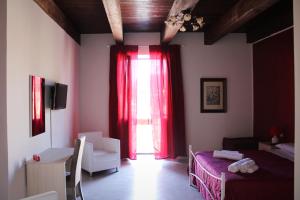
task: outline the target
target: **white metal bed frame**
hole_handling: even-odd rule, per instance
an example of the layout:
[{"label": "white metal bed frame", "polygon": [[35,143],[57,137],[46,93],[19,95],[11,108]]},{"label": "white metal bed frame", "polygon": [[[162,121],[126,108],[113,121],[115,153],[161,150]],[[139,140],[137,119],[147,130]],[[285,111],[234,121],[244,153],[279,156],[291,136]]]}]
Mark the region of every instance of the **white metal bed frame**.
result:
[{"label": "white metal bed frame", "polygon": [[189,145],[189,182],[190,186],[197,187],[193,184],[192,177],[194,177],[200,182],[203,187],[208,193],[210,196],[212,200],[215,200],[211,192],[207,186],[206,187],[205,181],[201,179],[201,178],[191,171],[192,167],[192,160],[193,158],[195,163],[196,162],[206,174],[213,178],[221,181],[221,200],[224,200],[225,196],[225,174],[226,173],[222,172],[220,177],[218,177],[212,174],[207,170],[206,170],[200,162],[196,159],[195,155],[192,150],[192,145]]}]

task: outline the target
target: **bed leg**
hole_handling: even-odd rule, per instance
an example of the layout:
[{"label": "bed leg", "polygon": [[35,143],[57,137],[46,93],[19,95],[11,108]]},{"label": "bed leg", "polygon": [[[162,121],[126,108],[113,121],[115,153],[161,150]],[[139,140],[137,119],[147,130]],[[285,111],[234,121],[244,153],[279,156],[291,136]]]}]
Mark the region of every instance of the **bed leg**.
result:
[{"label": "bed leg", "polygon": [[189,182],[190,186],[192,186],[192,182],[191,171],[192,157],[191,153],[192,151],[192,147],[193,146],[189,145],[189,169],[188,167],[189,173],[188,171],[189,175]]},{"label": "bed leg", "polygon": [[223,171],[221,174],[221,200],[224,200],[225,198],[225,174]]}]

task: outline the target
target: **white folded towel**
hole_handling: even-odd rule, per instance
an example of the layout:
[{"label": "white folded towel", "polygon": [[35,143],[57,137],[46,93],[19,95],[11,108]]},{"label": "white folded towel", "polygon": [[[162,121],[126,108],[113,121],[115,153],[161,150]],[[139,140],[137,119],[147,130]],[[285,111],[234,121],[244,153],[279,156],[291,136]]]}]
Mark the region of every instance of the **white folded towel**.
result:
[{"label": "white folded towel", "polygon": [[240,169],[240,165],[245,162],[251,160],[250,158],[244,158],[244,159],[237,161],[233,163],[228,166],[228,171],[234,173],[238,172]]},{"label": "white folded towel", "polygon": [[251,159],[247,161],[242,163],[239,168],[240,168],[240,172],[245,173],[247,173],[247,170],[251,167],[255,165],[256,165],[254,161]]},{"label": "white folded towel", "polygon": [[222,152],[229,153],[239,153],[239,151],[225,150],[221,150]]},{"label": "white folded towel", "polygon": [[220,151],[216,150],[213,153],[213,157],[220,158],[224,158],[234,160],[240,160],[242,159],[244,155],[238,152],[221,151]]},{"label": "white folded towel", "polygon": [[228,171],[234,173],[238,172],[239,170],[242,173],[253,173],[259,169],[260,168],[256,165],[255,161],[249,158],[245,158],[243,159],[233,163],[228,166]]},{"label": "white folded towel", "polygon": [[253,165],[247,169],[247,173],[253,173],[259,169],[259,168],[256,164],[254,165]]}]

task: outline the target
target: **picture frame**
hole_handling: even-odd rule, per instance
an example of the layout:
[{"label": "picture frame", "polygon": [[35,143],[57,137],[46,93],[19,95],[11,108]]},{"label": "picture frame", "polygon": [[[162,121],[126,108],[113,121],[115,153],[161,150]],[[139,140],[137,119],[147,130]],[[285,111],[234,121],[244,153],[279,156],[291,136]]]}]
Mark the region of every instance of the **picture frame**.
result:
[{"label": "picture frame", "polygon": [[223,113],[227,112],[227,79],[225,78],[201,78],[200,81],[200,92],[201,96],[200,103],[200,112],[203,113]]},{"label": "picture frame", "polygon": [[46,129],[45,114],[45,78],[40,77],[32,75],[29,76],[30,82],[29,80],[30,91],[29,95],[30,101],[29,99],[30,105],[29,103],[30,124],[30,136],[33,137],[43,133],[45,133]]}]

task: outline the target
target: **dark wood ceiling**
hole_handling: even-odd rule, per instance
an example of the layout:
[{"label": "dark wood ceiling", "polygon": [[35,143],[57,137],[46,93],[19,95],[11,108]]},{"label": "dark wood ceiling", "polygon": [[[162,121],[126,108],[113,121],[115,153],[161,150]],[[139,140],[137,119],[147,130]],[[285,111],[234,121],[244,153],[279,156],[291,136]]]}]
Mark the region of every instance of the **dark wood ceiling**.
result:
[{"label": "dark wood ceiling", "polygon": [[235,5],[235,3],[239,0],[199,0],[199,1],[193,10],[192,14],[196,16],[203,16],[205,21],[205,25],[202,29],[198,30],[202,32],[206,30],[228,11],[231,7]]},{"label": "dark wood ceiling", "polygon": [[[164,20],[166,19],[174,1],[175,0],[120,0],[120,4],[123,24],[124,32],[160,32],[164,24]],[[97,33],[111,33],[111,31],[104,7],[101,0],[54,0],[58,6],[65,14],[70,20],[80,33],[84,34]]]},{"label": "dark wood ceiling", "polygon": [[54,0],[57,5],[65,14],[73,24],[79,33],[85,34],[98,33],[111,33],[110,25],[109,24],[104,7],[101,0]]},{"label": "dark wood ceiling", "polygon": [[[174,0],[120,0],[120,3],[124,32],[161,32],[164,26],[164,22],[166,19],[173,4]],[[54,0],[58,6],[70,20],[78,31],[83,34],[96,33],[110,33],[111,31],[104,7],[101,0]],[[193,13],[198,16],[203,16],[205,19],[206,27],[213,23],[227,11],[231,7],[239,0],[199,0],[198,4],[195,7]],[[206,30],[204,29],[199,31]]]},{"label": "dark wood ceiling", "polygon": [[[122,19],[124,33],[129,32],[162,32],[165,26],[164,22],[166,19],[175,0],[120,0],[120,4]],[[77,31],[82,34],[101,33],[111,33],[111,30],[103,4],[101,0],[54,0],[58,7],[61,9]],[[233,32],[242,32],[247,33],[249,42],[254,41],[258,38],[278,30],[292,25],[292,0],[280,0],[280,1],[262,13]],[[194,8],[192,14],[198,16],[203,16],[205,21],[205,26],[200,31],[206,32],[212,24],[214,24],[240,0],[199,0],[199,1]]]},{"label": "dark wood ceiling", "polygon": [[164,23],[173,4],[174,0],[150,0],[152,1],[146,0],[121,0],[120,2],[121,10],[123,25],[124,32],[160,32],[164,25]]}]

